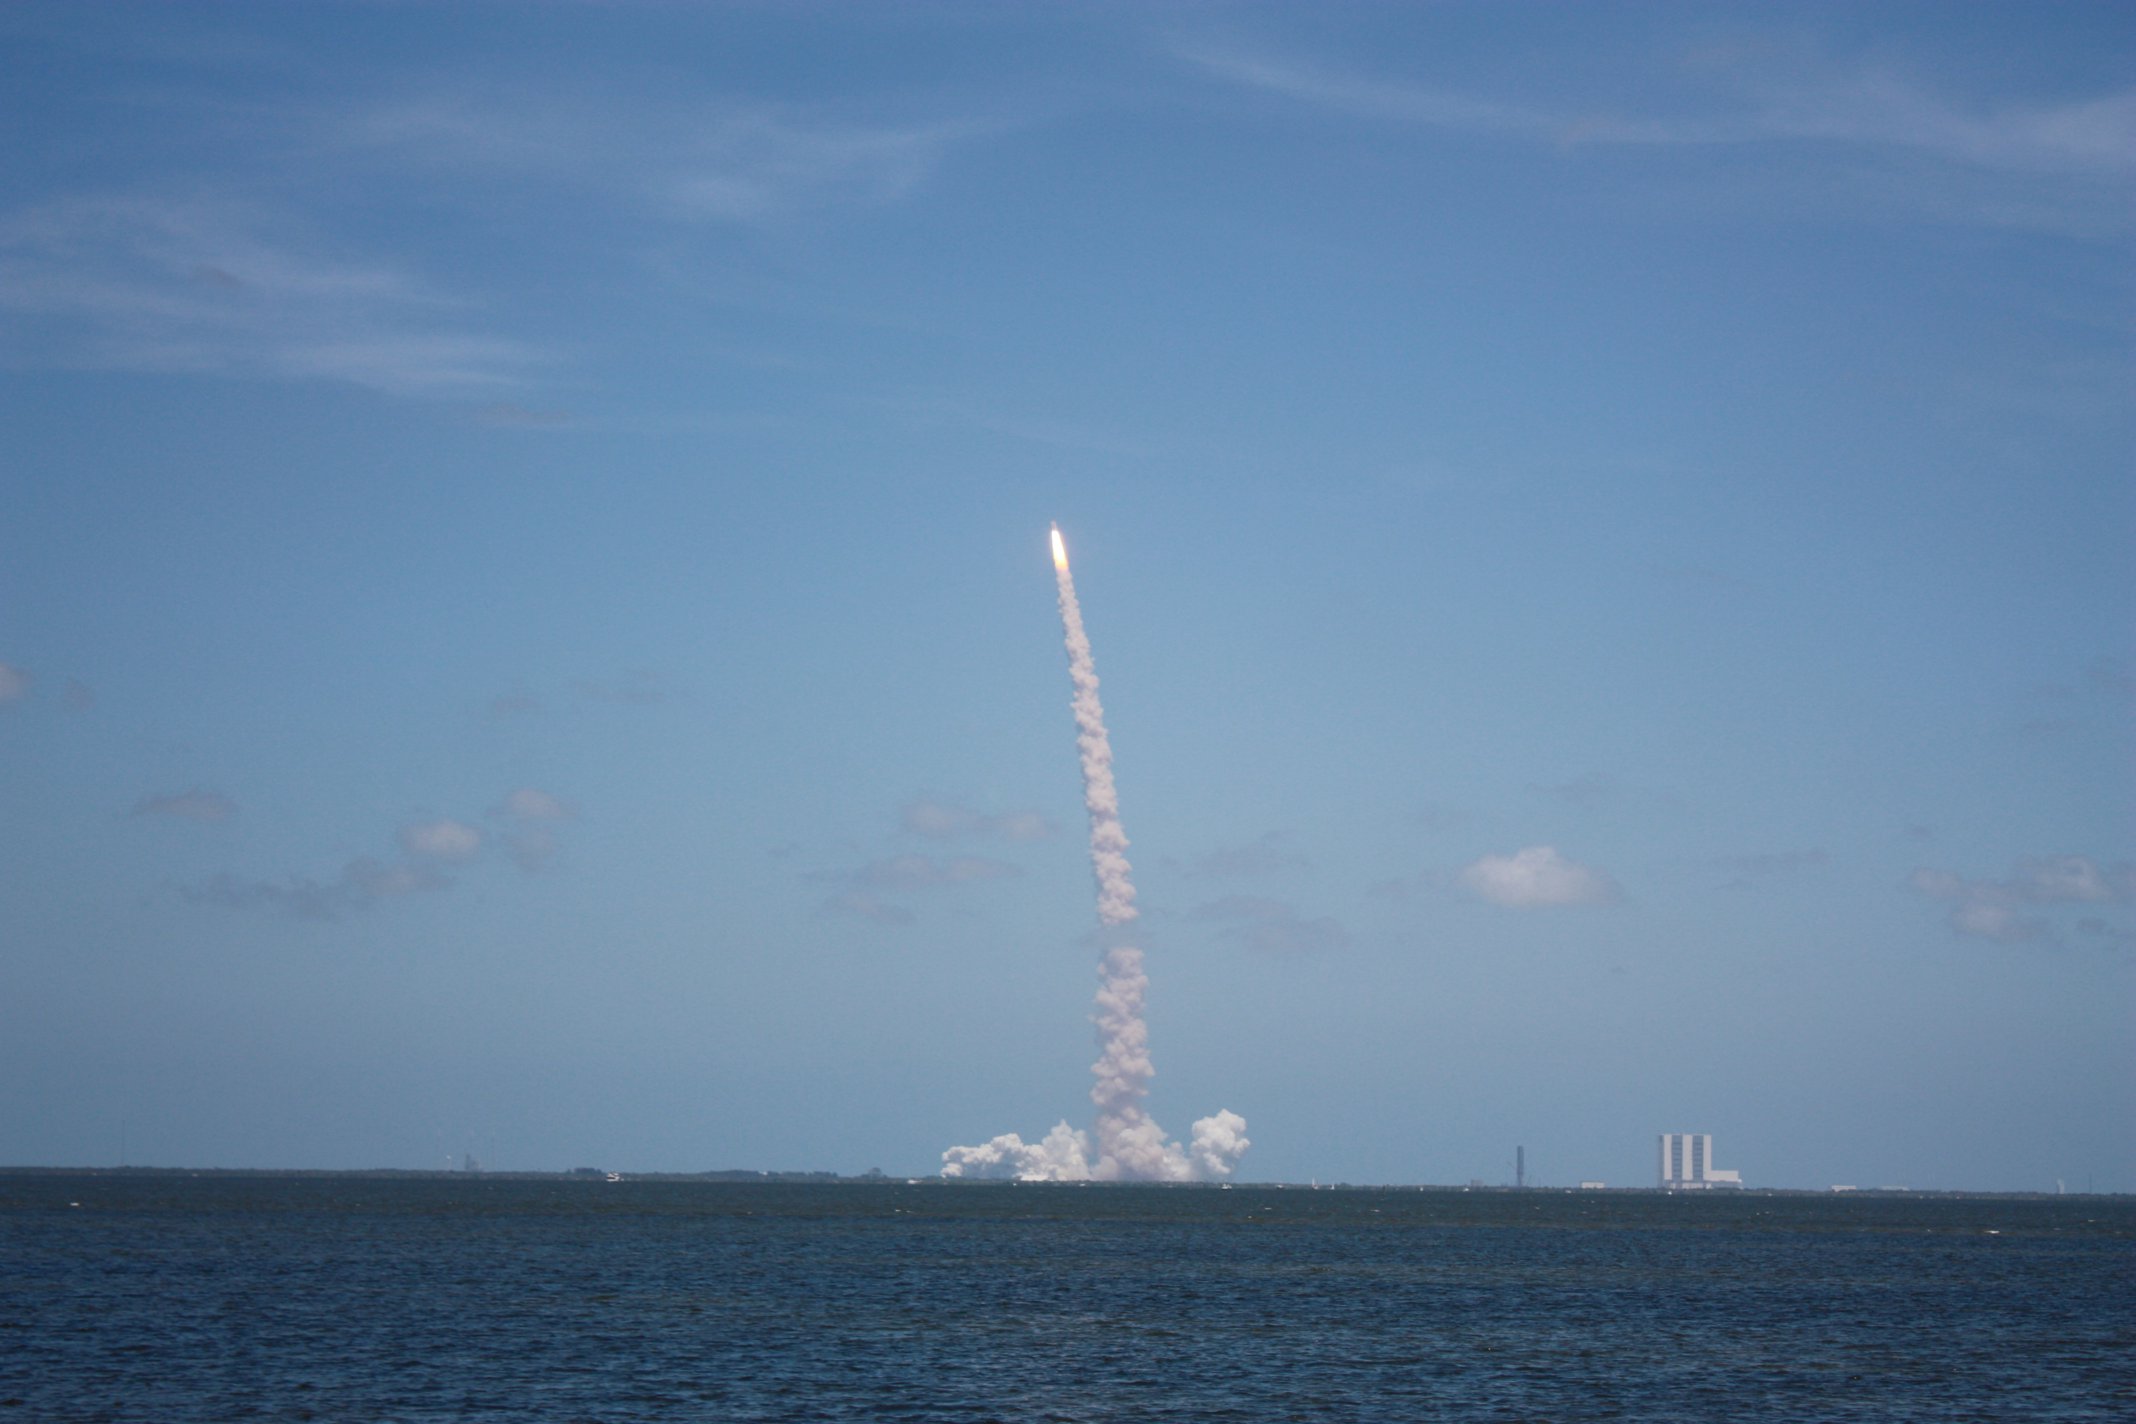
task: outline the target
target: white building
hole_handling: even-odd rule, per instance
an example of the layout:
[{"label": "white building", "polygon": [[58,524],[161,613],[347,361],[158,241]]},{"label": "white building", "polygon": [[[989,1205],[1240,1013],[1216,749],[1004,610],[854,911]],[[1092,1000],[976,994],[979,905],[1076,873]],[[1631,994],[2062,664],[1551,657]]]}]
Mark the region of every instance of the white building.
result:
[{"label": "white building", "polygon": [[1664,1133],[1659,1136],[1659,1184],[1663,1189],[1680,1190],[1719,1188],[1741,1188],[1740,1171],[1718,1169],[1713,1166],[1711,1134]]}]

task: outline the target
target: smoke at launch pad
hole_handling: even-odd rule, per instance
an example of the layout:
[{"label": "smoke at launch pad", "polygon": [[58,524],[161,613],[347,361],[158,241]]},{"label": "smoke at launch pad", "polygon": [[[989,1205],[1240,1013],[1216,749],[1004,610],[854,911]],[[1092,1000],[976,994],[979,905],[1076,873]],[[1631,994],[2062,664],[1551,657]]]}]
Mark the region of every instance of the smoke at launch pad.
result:
[{"label": "smoke at launch pad", "polygon": [[1039,1141],[1028,1143],[1012,1132],[976,1146],[950,1148],[943,1153],[943,1176],[1015,1177],[1025,1180],[1202,1180],[1228,1177],[1249,1145],[1243,1118],[1225,1109],[1194,1122],[1187,1146],[1167,1138],[1142,1105],[1154,1074],[1142,1006],[1148,982],[1140,949],[1127,942],[1126,929],[1138,916],[1112,769],[1112,753],[1098,692],[1099,685],[1061,534],[1056,526],[1050,531],[1059,603],[1071,679],[1099,920],[1113,939],[1099,966],[1100,983],[1092,1014],[1099,1049],[1090,1096],[1097,1112],[1088,1134],[1061,1121]]}]

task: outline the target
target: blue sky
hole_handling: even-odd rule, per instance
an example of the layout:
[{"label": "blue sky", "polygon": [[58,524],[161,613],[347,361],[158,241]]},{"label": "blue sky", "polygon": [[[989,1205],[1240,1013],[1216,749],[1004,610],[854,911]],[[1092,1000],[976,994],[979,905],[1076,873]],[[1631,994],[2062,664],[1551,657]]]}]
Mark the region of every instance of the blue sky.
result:
[{"label": "blue sky", "polygon": [[1507,1181],[1516,1144],[1540,1181],[1649,1182],[1656,1132],[1703,1131],[1751,1184],[2136,1190],[2130,250],[2136,20],[2116,6],[49,5],[0,11],[0,941],[0,1162],[251,1166],[754,1167],[931,1172],[945,1146],[1086,1117],[1095,924],[1045,529],[1061,521],[1095,645],[1146,922],[1157,1119],[1175,1132],[1221,1106],[1248,1119],[1244,1180]]}]

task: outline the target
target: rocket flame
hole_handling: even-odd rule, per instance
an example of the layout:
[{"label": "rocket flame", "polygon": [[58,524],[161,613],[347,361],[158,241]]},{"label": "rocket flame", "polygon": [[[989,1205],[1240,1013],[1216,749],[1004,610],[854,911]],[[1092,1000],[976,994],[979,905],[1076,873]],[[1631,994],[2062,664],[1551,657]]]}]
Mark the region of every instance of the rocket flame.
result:
[{"label": "rocket flame", "polygon": [[1053,560],[1057,571],[1065,571],[1069,568],[1064,542],[1057,525],[1051,528],[1051,541]]}]

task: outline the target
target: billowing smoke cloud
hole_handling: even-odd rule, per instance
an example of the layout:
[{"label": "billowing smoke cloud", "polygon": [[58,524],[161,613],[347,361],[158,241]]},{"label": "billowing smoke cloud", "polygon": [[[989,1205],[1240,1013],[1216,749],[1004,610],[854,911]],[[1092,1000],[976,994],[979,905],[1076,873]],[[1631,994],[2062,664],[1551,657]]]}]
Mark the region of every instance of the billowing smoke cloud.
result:
[{"label": "billowing smoke cloud", "polygon": [[1088,1134],[1074,1129],[1065,1120],[1057,1124],[1040,1143],[1026,1144],[1016,1133],[1003,1134],[980,1146],[953,1147],[943,1154],[945,1176],[1060,1181],[1090,1179]]},{"label": "billowing smoke cloud", "polygon": [[1226,1110],[1195,1122],[1187,1148],[1168,1138],[1142,1106],[1154,1073],[1143,1009],[1148,982],[1140,950],[1126,942],[1126,927],[1139,918],[1112,770],[1112,755],[1093,658],[1058,529],[1052,533],[1059,603],[1072,685],[1099,920],[1113,942],[1099,965],[1100,984],[1092,1013],[1099,1051],[1090,1095],[1097,1111],[1091,1136],[1059,1123],[1040,1143],[1028,1144],[1008,1133],[978,1147],[954,1147],[943,1153],[944,1176],[1012,1176],[1027,1180],[1134,1180],[1182,1181],[1228,1177],[1248,1145],[1243,1118]]}]

